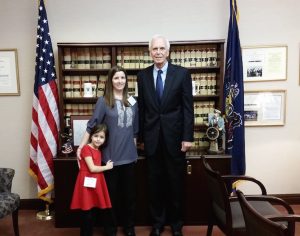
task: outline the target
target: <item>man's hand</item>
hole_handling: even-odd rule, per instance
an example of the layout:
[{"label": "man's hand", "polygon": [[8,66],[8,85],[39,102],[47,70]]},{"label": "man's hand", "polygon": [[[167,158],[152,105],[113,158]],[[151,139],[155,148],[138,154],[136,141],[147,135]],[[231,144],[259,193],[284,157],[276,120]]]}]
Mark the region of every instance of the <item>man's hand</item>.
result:
[{"label": "man's hand", "polygon": [[184,152],[185,152],[189,150],[192,145],[192,142],[190,142],[182,141],[181,146],[182,144],[181,151]]}]

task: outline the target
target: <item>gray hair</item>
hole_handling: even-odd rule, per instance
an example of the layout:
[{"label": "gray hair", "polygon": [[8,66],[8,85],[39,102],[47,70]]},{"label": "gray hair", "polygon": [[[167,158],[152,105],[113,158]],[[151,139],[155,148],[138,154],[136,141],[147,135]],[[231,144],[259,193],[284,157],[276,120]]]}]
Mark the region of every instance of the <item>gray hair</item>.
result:
[{"label": "gray hair", "polygon": [[152,36],[151,40],[149,42],[149,52],[151,49],[153,40],[160,38],[164,40],[165,42],[167,51],[171,50],[170,49],[170,43],[168,39],[162,35],[158,34],[157,34],[153,36]]}]

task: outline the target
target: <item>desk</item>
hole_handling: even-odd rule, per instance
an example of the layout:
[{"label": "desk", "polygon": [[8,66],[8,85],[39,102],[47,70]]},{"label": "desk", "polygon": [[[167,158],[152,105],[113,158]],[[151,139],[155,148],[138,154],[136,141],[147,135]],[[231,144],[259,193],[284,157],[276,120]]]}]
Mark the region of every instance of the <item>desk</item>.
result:
[{"label": "desk", "polygon": [[[72,157],[59,157],[54,160],[55,201],[54,203],[55,213],[55,227],[79,227],[80,219],[79,212],[72,211],[69,209],[78,170],[76,158]],[[207,224],[209,208],[209,199],[203,171],[200,163],[201,159],[197,156],[186,157],[187,167],[185,183],[185,195],[184,219],[185,225],[203,225]],[[136,225],[150,225],[150,218],[148,213],[147,182],[145,173],[146,173],[146,160],[142,157],[138,159],[136,167],[137,183],[137,200]],[[210,155],[206,157],[208,162],[214,170],[218,171],[222,174],[230,174],[230,166],[231,156],[223,155],[216,156]]]}]

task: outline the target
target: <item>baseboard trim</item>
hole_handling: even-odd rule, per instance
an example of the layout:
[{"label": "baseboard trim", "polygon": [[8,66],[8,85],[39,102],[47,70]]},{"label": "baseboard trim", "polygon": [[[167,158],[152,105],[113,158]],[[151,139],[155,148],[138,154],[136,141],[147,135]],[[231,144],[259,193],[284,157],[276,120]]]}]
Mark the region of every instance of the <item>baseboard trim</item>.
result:
[{"label": "baseboard trim", "polygon": [[[21,199],[20,208],[22,210],[36,210],[40,211],[45,209],[45,203],[43,200],[39,199]],[[300,206],[300,194],[272,194],[270,195],[275,196],[281,198],[290,204],[298,205],[299,204]],[[50,209],[52,209],[54,208],[54,204],[50,204]]]},{"label": "baseboard trim", "polygon": [[286,201],[287,203],[297,205],[299,204],[300,206],[300,194],[272,194],[273,196],[278,197]]},{"label": "baseboard trim", "polygon": [[[40,211],[45,210],[45,201],[44,201],[40,199],[21,199],[20,204],[20,210],[35,210]],[[54,204],[50,204],[50,208],[54,207],[52,205]]]}]

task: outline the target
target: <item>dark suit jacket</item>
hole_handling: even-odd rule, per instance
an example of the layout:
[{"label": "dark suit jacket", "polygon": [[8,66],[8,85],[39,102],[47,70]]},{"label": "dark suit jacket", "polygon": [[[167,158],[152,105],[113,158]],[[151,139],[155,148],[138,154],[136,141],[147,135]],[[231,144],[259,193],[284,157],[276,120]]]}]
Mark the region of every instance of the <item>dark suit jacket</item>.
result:
[{"label": "dark suit jacket", "polygon": [[141,71],[138,75],[138,93],[140,126],[140,141],[144,143],[146,156],[153,155],[157,148],[160,133],[161,131],[166,147],[171,155],[182,155],[181,150],[181,141],[193,141],[194,118],[192,88],[192,81],[189,71],[185,68],[169,63],[161,102],[158,101],[155,90],[153,75],[153,65]]}]

